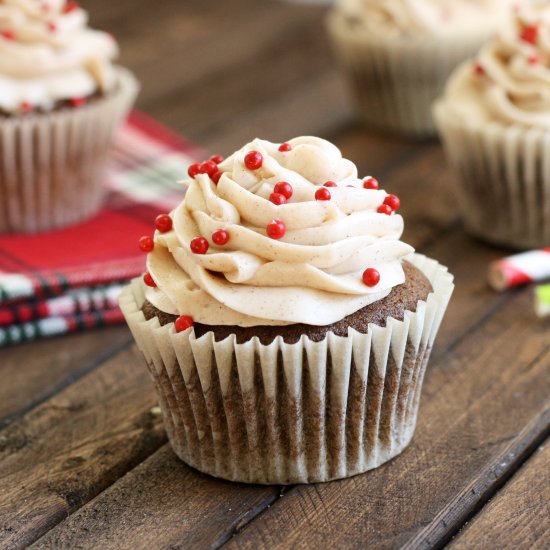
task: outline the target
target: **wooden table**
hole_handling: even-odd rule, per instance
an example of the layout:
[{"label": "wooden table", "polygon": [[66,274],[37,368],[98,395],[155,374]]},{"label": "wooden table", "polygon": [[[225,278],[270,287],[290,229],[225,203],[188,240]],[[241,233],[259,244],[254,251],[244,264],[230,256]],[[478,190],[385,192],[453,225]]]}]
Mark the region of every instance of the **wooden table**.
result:
[{"label": "wooden table", "polygon": [[369,548],[421,548],[450,546],[456,548],[550,548],[550,324],[535,320],[530,289],[498,295],[487,289],[485,278],[488,262],[507,253],[476,242],[465,235],[444,184],[453,178],[437,142],[422,143],[377,135],[364,130],[356,121],[342,77],[334,66],[324,31],[323,8],[264,0],[162,0],[87,0],[95,26],[113,31],[120,39],[123,63],[133,69],[144,84],[138,106],[211,151],[228,154],[255,136],[281,141],[299,134],[320,135],[334,141],[364,174],[371,173],[402,198],[407,242],[450,267],[458,284],[427,374],[415,439],[401,457],[373,472],[343,481],[320,485],[288,487],[246,486],[212,479],[185,466],[172,453],[155,407],[154,389],[126,326],[11,348],[0,352],[0,548],[17,548],[35,543],[38,548]]}]

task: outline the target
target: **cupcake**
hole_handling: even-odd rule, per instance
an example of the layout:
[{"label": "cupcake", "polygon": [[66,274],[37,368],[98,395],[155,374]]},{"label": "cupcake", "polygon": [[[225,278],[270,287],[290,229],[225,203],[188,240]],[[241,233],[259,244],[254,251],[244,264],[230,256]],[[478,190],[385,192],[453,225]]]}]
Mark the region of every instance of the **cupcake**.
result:
[{"label": "cupcake", "polygon": [[317,137],[301,137],[279,145],[257,139],[223,161],[220,157],[191,167],[184,201],[171,213],[158,216],[155,236],[141,238],[142,248],[148,252],[145,278],[134,280],[121,295],[121,308],[149,368],[159,396],[167,432],[175,452],[185,463],[214,476],[247,483],[278,484],[318,482],[351,476],[376,467],[400,453],[410,442],[415,426],[423,377],[432,346],[453,288],[452,278],[439,263],[414,253],[411,247],[400,240],[404,221],[397,212],[400,199],[381,190],[375,178],[359,179],[355,165],[342,157],[337,147]]},{"label": "cupcake", "polygon": [[485,46],[476,58],[461,65],[452,76],[443,97],[436,103],[435,112],[437,122],[449,160],[460,176],[460,185],[452,185],[467,229],[474,235],[496,244],[522,249],[549,246],[550,239],[550,9],[546,1],[519,9],[502,33]]},{"label": "cupcake", "polygon": [[62,0],[4,0],[0,5],[0,232],[37,232],[72,224],[93,215],[99,208],[104,193],[101,180],[112,136],[134,101],[139,86],[130,72],[112,64],[118,52],[116,43],[109,34],[88,29],[86,12],[74,2]]},{"label": "cupcake", "polygon": [[349,76],[363,120],[369,126],[392,132],[423,137],[435,135],[436,131],[431,111],[433,101],[440,95],[449,76],[457,65],[474,55],[493,32],[503,24],[512,4],[518,4],[517,0],[340,0],[329,15],[328,26],[339,60]]}]

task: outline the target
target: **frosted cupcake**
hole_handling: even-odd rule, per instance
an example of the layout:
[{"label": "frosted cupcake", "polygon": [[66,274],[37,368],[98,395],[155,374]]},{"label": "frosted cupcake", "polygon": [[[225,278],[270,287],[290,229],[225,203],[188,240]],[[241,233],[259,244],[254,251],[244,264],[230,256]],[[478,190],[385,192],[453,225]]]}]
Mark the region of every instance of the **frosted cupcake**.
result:
[{"label": "frosted cupcake", "polygon": [[350,78],[360,112],[365,122],[370,126],[397,133],[421,136],[430,136],[436,133],[431,110],[433,101],[440,95],[451,72],[458,64],[474,55],[491,34],[504,23],[512,4],[519,4],[514,0],[340,0],[329,16],[328,25],[340,61]]},{"label": "frosted cupcake", "polygon": [[436,105],[435,114],[448,156],[461,178],[460,186],[452,185],[452,191],[456,194],[466,226],[471,233],[494,243],[519,248],[532,248],[549,245],[550,241],[550,11],[546,2],[519,10],[506,29],[483,49],[475,60],[464,63],[451,78],[444,96]]},{"label": "frosted cupcake", "polygon": [[414,254],[412,248],[400,240],[404,220],[396,213],[400,199],[381,190],[375,178],[358,179],[357,168],[333,145],[319,138],[301,137],[280,145],[257,139],[219,164],[212,160],[191,167],[185,199],[178,208],[157,218],[155,236],[141,238],[141,247],[148,252],[146,277],[134,280],[121,296],[121,307],[155,382],[171,444],[178,456],[188,464],[211,475],[242,482],[283,484],[324,481],[354,475],[376,467],[400,453],[410,442],[415,426],[423,377],[432,346],[453,288],[452,277],[436,261]]},{"label": "frosted cupcake", "polygon": [[118,52],[116,43],[108,34],[87,28],[87,15],[75,2],[62,0],[4,0],[0,5],[0,232],[35,232],[71,224],[91,216],[100,206],[103,194],[101,177],[113,133],[133,103],[138,87],[134,77],[127,71],[112,64]]}]

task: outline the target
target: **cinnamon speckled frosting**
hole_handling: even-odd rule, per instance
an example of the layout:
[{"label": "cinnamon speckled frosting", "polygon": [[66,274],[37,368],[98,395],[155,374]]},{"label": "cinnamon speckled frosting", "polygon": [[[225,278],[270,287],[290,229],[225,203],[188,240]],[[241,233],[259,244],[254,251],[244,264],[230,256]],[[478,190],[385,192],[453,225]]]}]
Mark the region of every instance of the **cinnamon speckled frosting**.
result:
[{"label": "cinnamon speckled frosting", "polygon": [[[402,260],[413,252],[412,248],[399,240],[403,230],[403,218],[395,213],[388,215],[376,212],[387,196],[386,191],[365,189],[354,164],[343,158],[338,148],[326,141],[316,137],[301,137],[289,141],[291,151],[280,151],[278,145],[257,138],[217,166],[223,174],[216,185],[207,174],[199,174],[185,182],[188,187],[184,201],[172,213],[173,229],[165,233],[155,233],[155,248],[148,256],[147,267],[158,288],[148,288],[146,298],[153,306],[166,313],[191,315],[196,322],[208,325],[233,325],[242,326],[304,324],[320,326],[331,324],[385,297],[405,280]],[[293,194],[286,204],[277,205],[268,200],[276,184],[283,180],[293,187]],[[285,236],[277,240],[267,236],[266,229],[273,219],[281,220],[286,227]],[[363,284],[362,275],[366,268],[374,268],[380,272],[380,281],[374,288]],[[194,254],[189,243],[198,236],[208,239],[209,247],[207,254]],[[263,155],[263,163],[259,169],[247,169],[244,158],[253,150]],[[337,186],[329,188],[331,200],[315,200],[316,191],[329,180]],[[229,233],[229,242],[220,246],[213,243],[212,234],[221,229]]]},{"label": "cinnamon speckled frosting", "polygon": [[111,64],[118,52],[116,42],[106,33],[92,30],[87,27],[87,14],[75,2],[63,0],[3,0],[0,4],[0,111],[7,113],[18,113],[24,104],[43,111],[52,110],[59,101],[87,97],[99,92],[103,93],[112,89],[116,84],[115,70]]},{"label": "cinnamon speckled frosting", "polygon": [[468,120],[472,124],[495,122],[525,126],[550,128],[550,5],[546,2],[535,2],[531,5],[518,10],[510,24],[481,51],[476,61],[463,64],[452,77],[439,107],[449,115]]},{"label": "cinnamon speckled frosting", "polygon": [[521,3],[516,0],[340,0],[337,4],[337,10],[351,21],[363,27],[370,33],[381,35],[417,35],[425,33],[435,35],[461,34],[466,35],[487,34],[501,25],[507,16],[511,6]]}]

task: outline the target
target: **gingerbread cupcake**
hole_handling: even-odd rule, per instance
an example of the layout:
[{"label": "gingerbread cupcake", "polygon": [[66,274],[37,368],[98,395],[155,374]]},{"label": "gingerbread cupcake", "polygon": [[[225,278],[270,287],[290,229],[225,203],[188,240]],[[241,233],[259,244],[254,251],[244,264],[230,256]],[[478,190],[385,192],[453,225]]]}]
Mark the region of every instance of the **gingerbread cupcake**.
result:
[{"label": "gingerbread cupcake", "polygon": [[413,248],[399,240],[403,229],[398,198],[379,189],[375,178],[358,179],[357,168],[333,145],[319,138],[301,137],[279,145],[256,139],[224,161],[218,158],[191,167],[184,201],[171,213],[158,216],[154,239],[145,236],[140,243],[148,253],[146,276],[133,281],[122,294],[121,307],[154,379],[171,444],[180,458],[198,470],[223,478],[250,483],[281,484],[325,481],[354,475],[376,467],[400,453],[410,442],[415,426],[423,377],[435,337],[453,289],[452,278],[437,262],[413,253]]},{"label": "gingerbread cupcake", "polygon": [[456,66],[476,53],[489,36],[505,22],[511,7],[526,0],[505,0],[339,0],[329,16],[328,26],[339,59],[350,80],[361,116],[368,126],[397,133],[423,137],[435,135],[436,131],[431,111],[433,101],[440,95],[449,76]]},{"label": "gingerbread cupcake", "polygon": [[51,229],[74,223],[89,217],[99,209],[103,195],[101,180],[113,133],[132,105],[138,89],[137,82],[128,71],[112,64],[119,50],[112,36],[87,28],[87,14],[75,2],[62,0],[6,0],[0,3],[0,232],[33,232]]}]

